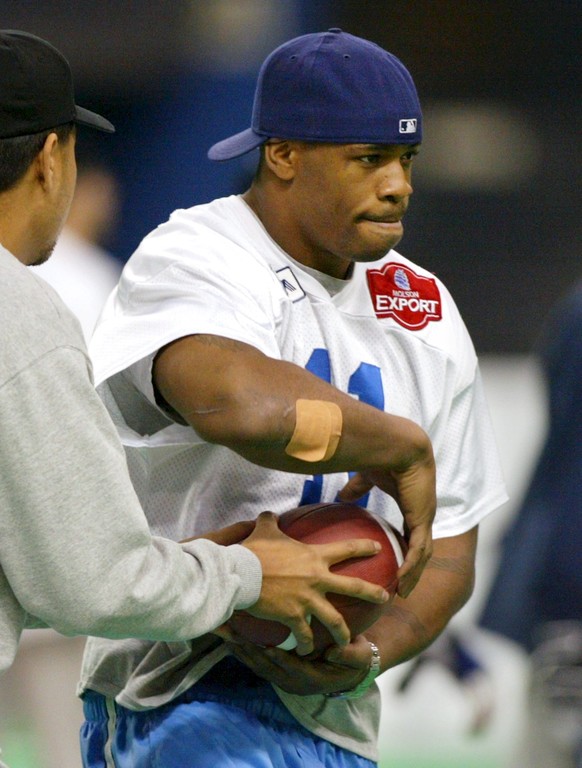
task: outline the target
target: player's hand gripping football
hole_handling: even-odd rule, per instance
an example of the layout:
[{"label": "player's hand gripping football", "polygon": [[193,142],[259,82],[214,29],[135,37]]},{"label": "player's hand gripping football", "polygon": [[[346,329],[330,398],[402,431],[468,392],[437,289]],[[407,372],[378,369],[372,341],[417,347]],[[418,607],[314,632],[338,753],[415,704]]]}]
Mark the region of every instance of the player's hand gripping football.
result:
[{"label": "player's hand gripping football", "polygon": [[351,690],[362,681],[369,669],[371,652],[369,643],[363,635],[357,635],[349,645],[341,650],[341,656],[334,655],[335,651],[331,649],[323,655],[319,654],[315,657],[299,658],[294,654],[277,648],[262,648],[238,637],[230,645],[231,653],[259,676],[278,686],[287,692],[302,696]]},{"label": "player's hand gripping football", "polygon": [[401,419],[405,431],[419,433],[410,436],[405,446],[417,446],[416,451],[408,450],[388,467],[363,470],[353,475],[338,495],[342,500],[348,502],[356,501],[376,486],[393,497],[398,504],[404,519],[404,531],[408,545],[408,550],[403,563],[398,572],[398,594],[402,597],[407,597],[418,581],[432,553],[432,525],[436,510],[435,463],[431,443],[423,431],[412,422]]},{"label": "player's hand gripping football", "polygon": [[358,557],[372,556],[378,552],[380,545],[376,542],[364,538],[318,545],[308,545],[290,538],[279,529],[276,516],[268,511],[258,517],[253,533],[241,543],[256,554],[262,563],[263,579],[260,599],[246,611],[257,617],[279,621],[289,627],[298,642],[296,650],[299,655],[307,655],[313,651],[313,636],[309,621],[310,616],[315,617],[328,628],[336,643],[346,645],[350,640],[350,631],[342,616],[326,597],[327,592],[353,596],[374,603],[383,603],[389,601],[389,595],[382,587],[360,579],[342,576],[330,571],[330,566],[343,560]]}]

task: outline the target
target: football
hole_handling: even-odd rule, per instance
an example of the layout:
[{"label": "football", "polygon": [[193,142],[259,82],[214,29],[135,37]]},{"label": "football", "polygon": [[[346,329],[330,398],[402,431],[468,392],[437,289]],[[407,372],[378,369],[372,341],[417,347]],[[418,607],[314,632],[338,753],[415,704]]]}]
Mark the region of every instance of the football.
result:
[{"label": "football", "polygon": [[[393,596],[397,588],[397,571],[404,558],[406,547],[404,539],[397,530],[366,509],[353,504],[337,502],[307,505],[285,512],[279,516],[279,527],[287,536],[309,544],[322,544],[340,540],[366,538],[378,541],[383,547],[378,553],[369,557],[354,558],[331,565],[331,570],[340,574],[363,579],[382,586]],[[265,647],[276,647],[292,651],[296,646],[295,637],[286,626],[278,622],[256,618],[244,611],[235,611],[229,623],[234,631],[246,639]],[[351,631],[353,637],[363,632],[381,616],[387,604],[379,605],[348,596],[329,593],[327,597],[343,616]],[[325,625],[313,618],[312,625],[314,636],[315,651],[320,652],[334,643]]]}]

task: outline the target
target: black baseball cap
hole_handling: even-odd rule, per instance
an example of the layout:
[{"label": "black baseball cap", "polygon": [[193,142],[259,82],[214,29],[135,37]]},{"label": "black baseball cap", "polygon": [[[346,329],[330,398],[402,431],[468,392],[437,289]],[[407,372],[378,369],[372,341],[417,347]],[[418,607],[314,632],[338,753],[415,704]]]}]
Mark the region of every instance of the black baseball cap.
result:
[{"label": "black baseball cap", "polygon": [[0,30],[0,138],[8,138],[36,133],[72,122],[110,133],[116,132],[114,126],[103,117],[75,104],[73,81],[71,70],[68,61],[56,48],[46,41],[29,33],[17,30]]}]

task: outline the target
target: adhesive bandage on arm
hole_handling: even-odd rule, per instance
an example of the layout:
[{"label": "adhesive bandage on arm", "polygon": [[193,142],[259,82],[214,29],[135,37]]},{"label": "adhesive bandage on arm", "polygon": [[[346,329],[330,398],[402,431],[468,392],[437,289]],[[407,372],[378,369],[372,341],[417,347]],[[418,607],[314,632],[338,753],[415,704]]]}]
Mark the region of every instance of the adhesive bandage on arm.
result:
[{"label": "adhesive bandage on arm", "polygon": [[288,455],[304,461],[311,462],[326,461],[333,457],[337,449],[342,431],[342,412],[339,406],[332,402],[317,400],[297,399],[296,404],[296,422],[293,434],[285,450]]}]

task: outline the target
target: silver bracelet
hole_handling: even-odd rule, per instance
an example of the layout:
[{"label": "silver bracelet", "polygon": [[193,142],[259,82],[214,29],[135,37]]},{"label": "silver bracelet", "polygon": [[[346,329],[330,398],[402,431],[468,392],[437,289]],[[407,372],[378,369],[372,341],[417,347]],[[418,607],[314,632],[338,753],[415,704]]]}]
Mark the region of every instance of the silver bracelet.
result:
[{"label": "silver bracelet", "polygon": [[356,699],[361,697],[371,685],[380,672],[381,664],[381,659],[378,647],[373,643],[368,640],[372,655],[369,668],[367,673],[363,680],[351,690],[334,692],[326,694],[328,698],[351,699]]}]

